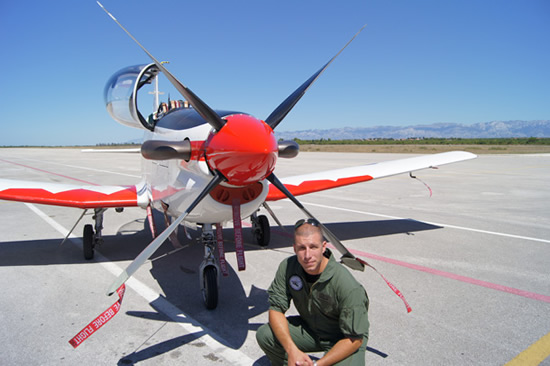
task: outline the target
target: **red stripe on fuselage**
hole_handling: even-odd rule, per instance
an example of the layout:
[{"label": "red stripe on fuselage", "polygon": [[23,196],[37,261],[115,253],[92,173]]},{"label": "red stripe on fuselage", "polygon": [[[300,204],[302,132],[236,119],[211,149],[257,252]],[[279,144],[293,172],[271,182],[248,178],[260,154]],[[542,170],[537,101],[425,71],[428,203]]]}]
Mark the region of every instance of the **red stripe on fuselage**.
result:
[{"label": "red stripe on fuselage", "polygon": [[191,145],[191,156],[190,160],[194,160],[198,161],[202,160],[203,162],[205,159],[205,141],[190,141]]},{"label": "red stripe on fuselage", "polygon": [[[325,180],[305,181],[298,185],[285,184],[285,186],[292,194],[296,196],[325,190],[368,181],[374,179],[370,176],[366,175],[356,177],[342,178],[335,180]],[[288,198],[274,186],[270,184],[268,196],[266,197],[266,201],[273,201],[286,198]]]}]

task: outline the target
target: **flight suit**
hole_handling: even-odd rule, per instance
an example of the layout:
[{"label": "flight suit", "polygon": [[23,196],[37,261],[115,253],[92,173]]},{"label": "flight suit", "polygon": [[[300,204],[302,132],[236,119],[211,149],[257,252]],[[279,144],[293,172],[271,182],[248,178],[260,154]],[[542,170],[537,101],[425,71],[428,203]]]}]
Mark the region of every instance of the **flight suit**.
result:
[{"label": "flight suit", "polygon": [[[311,284],[306,281],[307,275],[299,263],[296,256],[292,256],[286,259],[280,264],[275,277],[268,290],[270,309],[284,313],[289,309],[292,300],[300,316],[288,317],[290,333],[295,343],[303,352],[326,352],[339,340],[345,338],[363,338],[363,343],[357,351],[337,365],[365,365],[365,352],[369,329],[368,312],[368,297],[364,289],[350,273],[347,269],[335,260],[331,252],[327,249],[324,254],[329,258],[328,264],[316,282]],[[286,353],[272,332],[268,323],[259,328],[256,336],[260,346],[268,356],[274,365],[281,365],[286,364]]]}]

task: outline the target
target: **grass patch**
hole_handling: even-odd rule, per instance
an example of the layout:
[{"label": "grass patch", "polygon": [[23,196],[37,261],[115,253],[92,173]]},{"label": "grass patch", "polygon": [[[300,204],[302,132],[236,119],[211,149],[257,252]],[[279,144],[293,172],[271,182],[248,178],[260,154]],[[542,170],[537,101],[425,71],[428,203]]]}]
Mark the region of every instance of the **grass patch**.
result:
[{"label": "grass patch", "polygon": [[301,144],[300,151],[307,152],[339,152],[362,153],[409,153],[416,154],[437,153],[451,151],[468,151],[477,154],[529,154],[550,153],[550,146],[546,145],[385,145],[323,145]]}]

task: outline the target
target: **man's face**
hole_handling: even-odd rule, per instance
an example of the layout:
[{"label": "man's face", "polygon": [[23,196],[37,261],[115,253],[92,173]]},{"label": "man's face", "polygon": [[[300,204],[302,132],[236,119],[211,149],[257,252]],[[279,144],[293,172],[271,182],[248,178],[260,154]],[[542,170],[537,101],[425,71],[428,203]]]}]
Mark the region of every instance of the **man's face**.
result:
[{"label": "man's face", "polygon": [[323,254],[326,248],[326,241],[322,241],[322,235],[318,233],[308,233],[304,235],[296,235],[295,238],[294,249],[298,260],[305,272],[311,275],[317,275],[325,268],[322,266],[324,257]]}]

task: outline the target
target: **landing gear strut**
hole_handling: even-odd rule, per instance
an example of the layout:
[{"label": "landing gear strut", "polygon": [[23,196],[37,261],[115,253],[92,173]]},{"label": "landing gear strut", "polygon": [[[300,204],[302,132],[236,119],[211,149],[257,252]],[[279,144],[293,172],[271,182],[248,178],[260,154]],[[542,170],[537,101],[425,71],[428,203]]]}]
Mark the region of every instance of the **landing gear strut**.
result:
[{"label": "landing gear strut", "polygon": [[204,258],[200,266],[200,286],[206,308],[211,310],[216,308],[218,303],[218,291],[219,275],[220,269],[215,257],[216,241],[211,224],[204,224],[202,232],[201,241],[204,246],[205,253]]},{"label": "landing gear strut", "polygon": [[259,246],[265,247],[269,244],[270,240],[270,227],[268,218],[264,215],[257,215],[257,213],[253,213],[251,217],[253,234]]},{"label": "landing gear strut", "polygon": [[102,233],[103,213],[107,210],[104,208],[94,209],[94,214],[93,218],[95,223],[95,234],[94,231],[94,227],[90,224],[84,225],[83,236],[83,252],[85,260],[91,260],[94,256],[94,249],[96,245],[101,245],[103,242]]}]

